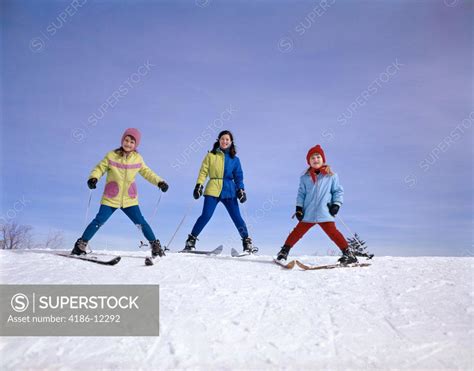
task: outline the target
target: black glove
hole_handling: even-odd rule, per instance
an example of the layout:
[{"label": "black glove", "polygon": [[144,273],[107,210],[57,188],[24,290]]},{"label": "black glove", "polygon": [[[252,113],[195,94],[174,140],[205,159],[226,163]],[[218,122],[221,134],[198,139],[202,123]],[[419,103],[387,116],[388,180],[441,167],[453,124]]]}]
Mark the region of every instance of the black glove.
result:
[{"label": "black glove", "polygon": [[90,178],[89,180],[88,178],[87,184],[90,190],[91,189],[96,189],[96,185],[98,181],[98,179],[96,178]]},{"label": "black glove", "polygon": [[240,203],[242,203],[246,202],[247,198],[246,195],[245,190],[242,189],[238,189],[236,193],[238,200],[239,198]]},{"label": "black glove", "polygon": [[200,184],[196,184],[193,194],[193,196],[196,200],[200,198],[202,196],[203,192],[203,186]]},{"label": "black glove", "polygon": [[296,212],[295,214],[297,219],[301,222],[303,220],[304,216],[303,208],[300,206],[296,206]]},{"label": "black glove", "polygon": [[327,205],[329,209],[330,214],[334,217],[338,213],[340,206],[337,204],[330,204],[328,203]]},{"label": "black glove", "polygon": [[162,192],[166,193],[169,187],[168,184],[164,181],[160,181],[158,184],[158,186]]}]

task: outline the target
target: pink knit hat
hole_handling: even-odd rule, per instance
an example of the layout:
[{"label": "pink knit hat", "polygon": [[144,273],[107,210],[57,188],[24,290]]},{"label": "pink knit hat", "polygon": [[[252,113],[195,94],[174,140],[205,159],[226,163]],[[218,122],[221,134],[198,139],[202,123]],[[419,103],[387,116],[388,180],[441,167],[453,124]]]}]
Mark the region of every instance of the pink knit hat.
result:
[{"label": "pink knit hat", "polygon": [[130,128],[126,129],[122,137],[121,143],[122,143],[125,137],[128,136],[132,136],[135,140],[136,145],[135,148],[138,148],[141,138],[141,134],[139,130],[135,128]]}]

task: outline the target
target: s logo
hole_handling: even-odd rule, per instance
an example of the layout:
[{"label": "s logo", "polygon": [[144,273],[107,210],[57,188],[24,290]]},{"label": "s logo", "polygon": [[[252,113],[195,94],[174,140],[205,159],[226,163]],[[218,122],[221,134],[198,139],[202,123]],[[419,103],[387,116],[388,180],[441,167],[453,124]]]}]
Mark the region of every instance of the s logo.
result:
[{"label": "s logo", "polygon": [[13,310],[17,312],[23,312],[27,309],[29,305],[29,301],[27,296],[25,294],[19,293],[13,296],[11,300],[11,305]]}]

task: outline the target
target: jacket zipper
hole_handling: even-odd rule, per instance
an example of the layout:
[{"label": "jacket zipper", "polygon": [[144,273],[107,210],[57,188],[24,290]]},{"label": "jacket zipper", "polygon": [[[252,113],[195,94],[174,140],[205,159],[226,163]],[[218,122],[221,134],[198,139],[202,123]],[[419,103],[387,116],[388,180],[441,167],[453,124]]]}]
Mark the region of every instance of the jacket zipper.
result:
[{"label": "jacket zipper", "polygon": [[[312,201],[310,202],[314,202],[315,206],[314,222],[317,223],[317,211],[320,201],[318,200],[319,188],[319,182],[320,180],[317,174],[316,177],[316,183],[314,184],[313,185],[311,193],[311,197],[310,197]],[[316,188],[316,192],[315,201],[314,198],[314,194]]]},{"label": "jacket zipper", "polygon": [[315,210],[315,220],[317,223],[317,215],[318,207],[320,202],[319,197],[319,186],[320,180],[318,174],[317,176],[317,183],[316,198],[317,202]]},{"label": "jacket zipper", "polygon": [[225,180],[224,182],[225,168],[225,161],[226,157],[224,152],[221,152],[223,156],[223,160],[222,175],[222,183],[221,196],[224,189],[224,184]]},{"label": "jacket zipper", "polygon": [[[125,189],[127,174],[127,168],[125,165],[125,174],[123,184],[122,194],[121,205],[121,209],[123,206],[123,202],[125,193]],[[123,163],[124,158],[122,156],[122,165]]]},{"label": "jacket zipper", "polygon": [[221,178],[222,179],[224,178],[225,162],[225,154],[221,151],[220,150],[219,155],[222,155],[223,157],[223,164]]},{"label": "jacket zipper", "polygon": [[225,153],[219,150],[218,155],[219,153],[219,156],[223,155],[224,159],[224,161],[222,163],[222,174],[220,178],[222,182],[222,186],[220,195],[219,196],[221,195],[223,190],[224,190],[224,177],[225,161]]}]

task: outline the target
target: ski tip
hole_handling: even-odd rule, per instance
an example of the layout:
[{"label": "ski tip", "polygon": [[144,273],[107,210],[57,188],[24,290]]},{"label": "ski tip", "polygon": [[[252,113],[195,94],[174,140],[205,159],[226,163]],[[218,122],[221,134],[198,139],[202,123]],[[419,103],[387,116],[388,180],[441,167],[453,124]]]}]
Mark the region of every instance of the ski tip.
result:
[{"label": "ski tip", "polygon": [[152,257],[146,257],[145,260],[145,266],[150,266],[154,265],[154,262]]}]

